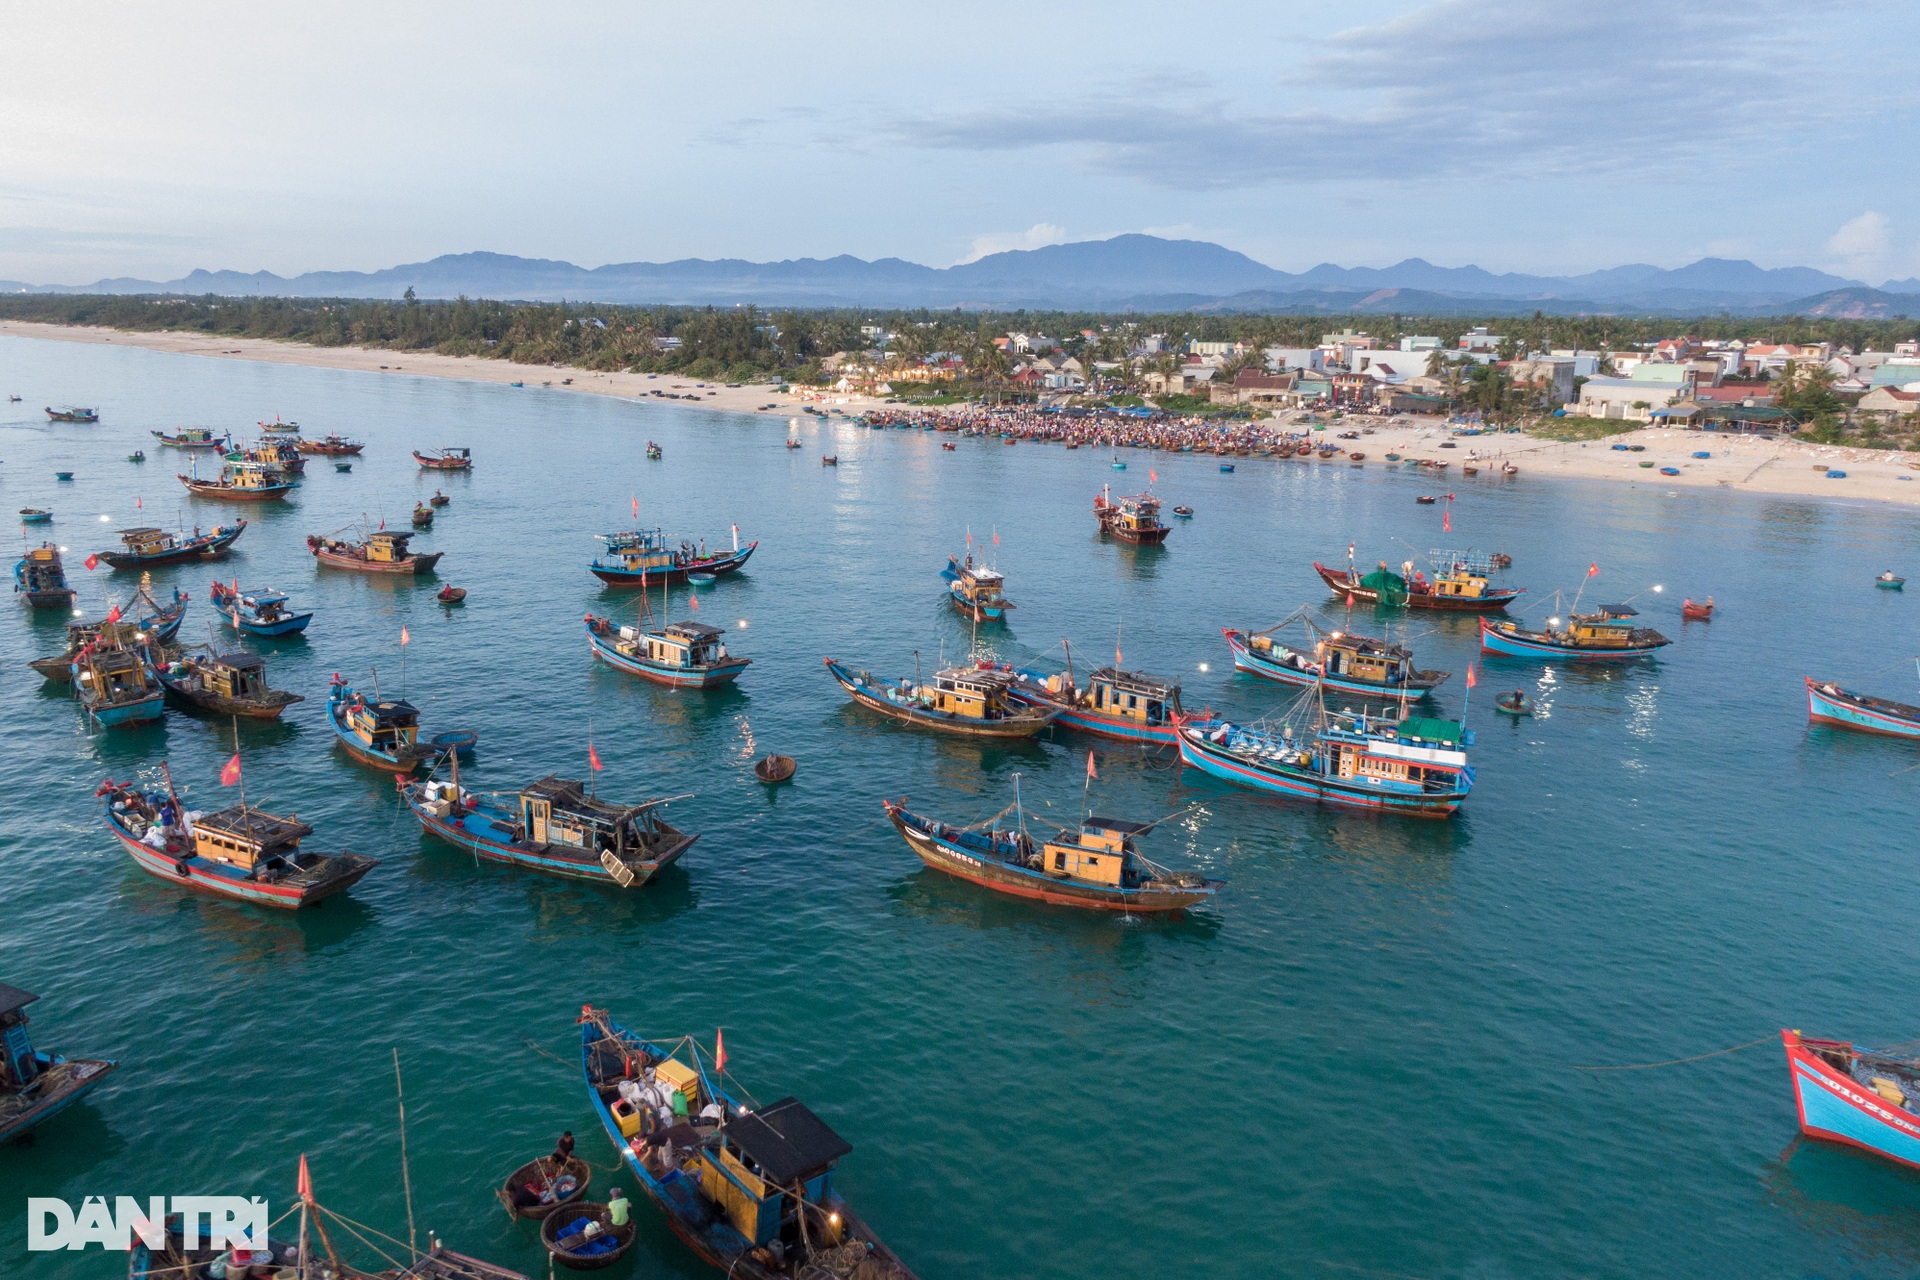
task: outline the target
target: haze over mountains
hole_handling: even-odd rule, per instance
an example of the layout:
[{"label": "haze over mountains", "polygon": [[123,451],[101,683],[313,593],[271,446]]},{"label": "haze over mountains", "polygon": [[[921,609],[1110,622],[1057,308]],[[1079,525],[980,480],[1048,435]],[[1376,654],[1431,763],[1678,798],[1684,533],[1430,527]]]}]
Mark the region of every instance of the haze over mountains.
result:
[{"label": "haze over mountains", "polygon": [[1748,261],[1707,258],[1674,270],[1639,264],[1563,277],[1491,273],[1476,266],[1439,267],[1415,257],[1386,268],[1348,268],[1325,264],[1300,273],[1282,272],[1214,243],[1133,235],[994,254],[953,267],[935,268],[891,258],[869,261],[847,256],[759,263],[735,259],[613,264],[591,269],[560,261],[479,252],[451,255],[373,272],[312,272],[286,279],[271,273],[197,270],[181,279],[162,282],[117,278],[74,287],[0,281],[0,290],[16,292],[399,298],[411,287],[418,297],[621,303],[897,308],[926,307],[1217,311],[1352,314],[1667,313],[1801,314],[1871,318],[1920,314],[1920,280],[1891,282],[1883,290],[1807,267],[1763,269]]}]

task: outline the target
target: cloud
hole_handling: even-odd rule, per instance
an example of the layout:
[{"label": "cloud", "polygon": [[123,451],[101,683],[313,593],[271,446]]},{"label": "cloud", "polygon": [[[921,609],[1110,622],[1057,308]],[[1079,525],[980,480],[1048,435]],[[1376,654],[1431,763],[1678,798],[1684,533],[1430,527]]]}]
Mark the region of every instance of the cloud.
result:
[{"label": "cloud", "polygon": [[1920,97],[1904,80],[1860,66],[1848,94],[1831,93],[1833,22],[1779,0],[1756,0],[1737,24],[1718,13],[1639,0],[1607,5],[1515,0],[1438,0],[1396,18],[1299,44],[1307,52],[1255,98],[1239,85],[1195,83],[1190,77],[1133,77],[1124,96],[1090,96],[1011,104],[1003,109],[900,121],[893,133],[905,145],[986,152],[1043,149],[1062,153],[1082,170],[1179,190],[1246,188],[1276,183],[1500,178],[1547,181],[1623,172],[1650,179],[1778,166],[1784,153],[1810,151],[1825,134]]},{"label": "cloud", "polygon": [[1850,274],[1861,279],[1885,270],[1892,248],[1891,222],[1887,217],[1875,211],[1869,210],[1843,224],[1826,243],[1826,250]]},{"label": "cloud", "polygon": [[972,262],[991,254],[1015,250],[1028,250],[1066,242],[1067,232],[1063,227],[1042,221],[1022,232],[998,232],[976,235],[966,256],[959,261],[963,264]]}]

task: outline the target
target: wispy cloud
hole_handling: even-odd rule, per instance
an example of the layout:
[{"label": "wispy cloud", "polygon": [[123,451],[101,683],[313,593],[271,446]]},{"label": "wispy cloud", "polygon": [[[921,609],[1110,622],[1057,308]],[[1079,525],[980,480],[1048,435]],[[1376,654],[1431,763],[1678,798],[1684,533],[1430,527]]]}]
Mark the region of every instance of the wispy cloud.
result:
[{"label": "wispy cloud", "polygon": [[1016,250],[1032,249],[1063,243],[1068,239],[1064,227],[1041,221],[1024,231],[984,233],[973,237],[968,253],[961,259],[960,263],[969,263],[994,253]]}]

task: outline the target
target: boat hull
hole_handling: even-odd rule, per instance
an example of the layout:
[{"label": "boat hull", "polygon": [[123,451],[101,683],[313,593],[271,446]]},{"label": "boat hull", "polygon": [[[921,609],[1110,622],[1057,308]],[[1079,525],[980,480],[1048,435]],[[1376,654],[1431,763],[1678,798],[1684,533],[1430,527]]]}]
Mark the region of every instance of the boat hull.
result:
[{"label": "boat hull", "polygon": [[91,719],[100,727],[116,727],[146,723],[162,719],[164,715],[164,691],[157,691],[152,694],[137,700],[102,706],[91,705],[83,697],[82,705]]},{"label": "boat hull", "polygon": [[101,552],[100,558],[116,569],[149,568],[155,566],[198,560],[213,560],[224,556],[247,526],[243,519],[234,528],[222,530],[215,534],[193,540],[167,551],[145,555],[122,552]]},{"label": "boat hull", "polygon": [[1805,677],[1808,694],[1810,721],[1855,731],[1920,741],[1920,708],[1874,699],[1836,688],[1830,695],[1823,684],[1810,677]]},{"label": "boat hull", "polygon": [[1800,1129],[1806,1136],[1856,1147],[1909,1168],[1920,1169],[1920,1120],[1888,1103],[1808,1050],[1796,1031],[1781,1032],[1792,1078]]},{"label": "boat hull", "polygon": [[607,664],[626,673],[667,687],[686,689],[710,689],[730,684],[751,663],[749,658],[730,658],[724,663],[697,670],[667,667],[635,659],[621,653],[606,643],[589,628],[588,637],[592,653]]},{"label": "boat hull", "polygon": [[[269,623],[263,623],[243,616],[239,618],[237,629],[251,635],[269,638],[278,637],[304,632],[314,616],[309,612],[284,617]],[[236,623],[230,614],[224,622],[228,629],[236,629]]]},{"label": "boat hull", "polygon": [[1182,762],[1236,786],[1278,796],[1363,811],[1429,819],[1450,819],[1464,800],[1465,792],[1407,793],[1349,783],[1304,771],[1251,761],[1225,751],[1206,741],[1197,729],[1180,733],[1179,745]]},{"label": "boat hull", "polygon": [[[1479,613],[1501,612],[1524,592],[1524,588],[1489,589],[1486,595],[1477,598],[1444,596],[1410,590],[1407,599],[1401,607],[1444,612]],[[1314,561],[1314,569],[1330,589],[1350,603],[1380,604],[1378,592],[1361,586],[1349,578],[1347,571],[1334,569]]]},{"label": "boat hull", "polygon": [[318,562],[333,568],[357,572],[404,576],[413,576],[430,573],[444,553],[436,552],[423,555],[411,555],[399,562],[373,562],[329,551],[324,548],[314,548],[313,553]]},{"label": "boat hull", "polygon": [[1399,686],[1363,682],[1339,675],[1322,676],[1318,669],[1303,670],[1252,651],[1245,634],[1226,628],[1224,632],[1236,669],[1290,686],[1304,688],[1323,683],[1328,691],[1385,701],[1416,700],[1429,696],[1434,688],[1445,680],[1447,673],[1440,673],[1440,679],[1411,681]]},{"label": "boat hull", "polygon": [[1029,707],[1028,712],[1003,719],[981,720],[893,702],[859,680],[857,674],[828,657],[825,662],[832,676],[858,705],[900,722],[956,736],[996,739],[1021,739],[1035,736],[1056,718],[1057,713],[1043,707]]},{"label": "boat hull", "polygon": [[1668,642],[1632,644],[1621,648],[1600,649],[1576,647],[1541,638],[1544,633],[1510,633],[1499,629],[1483,618],[1481,622],[1482,649],[1487,652],[1504,656],[1583,662],[1617,662],[1634,660],[1651,655]]},{"label": "boat hull", "polygon": [[186,474],[177,477],[193,496],[214,500],[233,502],[254,502],[282,500],[297,486],[292,483],[243,488],[223,485],[213,482],[197,480]]},{"label": "boat hull", "polygon": [[287,695],[285,700],[266,701],[233,699],[219,694],[188,688],[183,682],[175,681],[163,672],[157,672],[166,694],[179,705],[224,716],[233,716],[264,720],[277,719],[290,705],[305,700],[302,695]]},{"label": "boat hull", "polygon": [[1100,522],[1102,534],[1133,545],[1159,545],[1164,543],[1172,530],[1171,526],[1162,525],[1145,529],[1135,529],[1126,527],[1116,522],[1102,518]]},{"label": "boat hull", "polygon": [[70,607],[77,594],[73,588],[62,588],[20,591],[19,593],[30,607],[38,609],[66,608]]},{"label": "boat hull", "polygon": [[466,471],[472,468],[472,459],[429,458],[415,451],[413,455],[422,469],[446,471]]},{"label": "boat hull", "polygon": [[[511,819],[513,815],[505,810],[473,810],[459,823],[439,816],[424,807],[416,787],[408,787],[403,797],[426,832],[483,859],[559,877],[586,881],[617,889],[622,888],[602,862],[586,853],[552,846],[538,846],[516,840],[503,840],[475,829],[495,830],[503,817]],[[661,870],[677,861],[699,836],[682,834],[680,841],[644,868],[631,863],[626,864],[634,877],[626,888],[637,889],[649,882]]]},{"label": "boat hull", "polygon": [[1178,726],[1171,723],[1152,725],[1082,707],[1069,706],[1029,687],[1015,685],[1010,691],[1012,698],[1023,705],[1055,712],[1052,726],[1066,728],[1090,735],[1157,746],[1175,746],[1178,738]]},{"label": "boat hull", "polygon": [[137,866],[156,877],[203,893],[288,911],[310,906],[350,889],[376,864],[371,859],[320,885],[277,885],[251,880],[214,861],[192,855],[183,856],[152,848],[137,839],[109,815],[107,821],[110,830]]},{"label": "boat hull", "polygon": [[721,556],[689,561],[682,565],[647,570],[644,574],[638,570],[628,570],[595,562],[588,566],[589,570],[607,586],[622,589],[636,589],[683,583],[689,573],[706,573],[718,576],[733,572],[743,567],[757,547],[757,541]]},{"label": "boat hull", "polygon": [[22,1136],[60,1113],[87,1095],[116,1067],[117,1063],[111,1060],[67,1059],[55,1056],[54,1063],[72,1068],[75,1075],[70,1076],[65,1086],[32,1107],[0,1125],[0,1146]]},{"label": "boat hull", "polygon": [[401,775],[412,775],[430,763],[432,758],[431,753],[424,753],[417,759],[405,760],[367,745],[344,723],[339,703],[330,698],[328,709],[328,719],[340,746],[354,759],[361,764],[384,771]]}]

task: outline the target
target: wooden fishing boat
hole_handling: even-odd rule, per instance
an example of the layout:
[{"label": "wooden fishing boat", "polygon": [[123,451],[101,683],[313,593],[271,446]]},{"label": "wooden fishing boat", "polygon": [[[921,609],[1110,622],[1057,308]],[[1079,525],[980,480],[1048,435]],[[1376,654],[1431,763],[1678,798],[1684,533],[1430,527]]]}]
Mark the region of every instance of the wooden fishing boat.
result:
[{"label": "wooden fishing boat", "polygon": [[1095,499],[1094,510],[1102,533],[1135,545],[1157,545],[1163,543],[1172,529],[1159,520],[1160,499],[1148,493],[1117,498],[1112,497],[1104,485],[1102,491]]},{"label": "wooden fishing boat", "polygon": [[212,585],[211,600],[215,610],[223,616],[224,624],[233,630],[263,637],[279,637],[304,632],[314,616],[312,612],[295,612],[289,608],[289,597],[276,591],[240,592],[236,583],[224,584],[216,580]]},{"label": "wooden fishing boat", "polygon": [[368,573],[415,575],[431,573],[444,553],[416,554],[409,549],[410,532],[376,530],[360,542],[309,534],[306,544],[319,563],[330,567]]},{"label": "wooden fishing boat", "polygon": [[[1222,629],[1236,669],[1295,687],[1322,685],[1331,692],[1380,699],[1418,699],[1426,697],[1451,673],[1417,668],[1410,649],[1382,639],[1320,628],[1301,612],[1264,631],[1248,633],[1231,628]],[[1274,634],[1296,620],[1303,625],[1312,648],[1294,648],[1278,640]]]},{"label": "wooden fishing boat", "polygon": [[664,1048],[615,1023],[607,1012],[588,1006],[580,1016],[583,1073],[590,1101],[627,1166],[674,1232],[701,1259],[733,1280],[799,1280],[830,1275],[861,1280],[915,1280],[911,1272],[841,1196],[834,1182],[835,1166],[854,1149],[799,1100],[787,1096],[749,1111],[717,1085],[692,1045]]},{"label": "wooden fishing boat", "polygon": [[1008,739],[1035,736],[1058,716],[1058,708],[1023,705],[1014,701],[1009,692],[1016,679],[1010,671],[958,665],[935,673],[930,682],[922,683],[917,678],[887,681],[850,668],[830,657],[823,660],[831,675],[858,705],[906,723],[962,736]]},{"label": "wooden fishing boat", "polygon": [[48,510],[28,507],[20,509],[19,516],[23,524],[46,524],[52,522],[52,512]]},{"label": "wooden fishing boat", "polygon": [[89,639],[74,656],[69,670],[74,692],[92,723],[103,728],[143,723],[159,719],[164,715],[164,690],[152,668],[150,652],[143,643],[130,642],[118,628],[108,628]]},{"label": "wooden fishing boat", "polygon": [[1781,1034],[1792,1079],[1800,1130],[1805,1136],[1852,1146],[1909,1168],[1920,1168],[1920,1112],[1914,1101],[1920,1094],[1920,1062],[1911,1057],[1862,1048],[1848,1042],[1803,1038],[1798,1030],[1783,1030]]},{"label": "wooden fishing boat", "polygon": [[1234,473],[1236,468],[1234,464],[1219,464],[1219,471],[1222,473]]},{"label": "wooden fishing boat", "polygon": [[794,775],[797,769],[797,763],[792,757],[776,754],[769,754],[755,763],[754,770],[756,777],[763,783],[775,785],[789,781]]},{"label": "wooden fishing boat", "polygon": [[64,483],[73,481],[74,475],[73,471],[56,471],[55,474],[56,481]]},{"label": "wooden fishing boat", "polygon": [[220,476],[213,480],[200,479],[195,475],[179,474],[178,478],[193,496],[224,501],[266,501],[283,499],[299,485],[283,472],[256,462],[225,462]]},{"label": "wooden fishing boat", "polygon": [[155,667],[155,674],[167,692],[177,703],[226,716],[275,720],[290,705],[305,700],[303,695],[267,687],[264,658],[244,651],[217,655],[209,648],[203,653],[188,653]]},{"label": "wooden fishing boat", "polygon": [[145,568],[194,560],[214,560],[223,557],[247,527],[247,522],[241,518],[231,525],[217,525],[204,535],[196,525],[192,537],[184,537],[156,527],[143,527],[119,530],[118,535],[126,549],[120,551],[103,551],[97,555],[115,569]]},{"label": "wooden fishing boat", "polygon": [[327,710],[330,722],[342,746],[360,763],[401,774],[410,774],[432,762],[438,753],[431,744],[419,741],[418,709],[401,699],[368,699],[336,675],[330,685]]},{"label": "wooden fishing boat", "polygon": [[838,462],[837,455],[830,456],[822,455],[821,462],[823,466],[837,466]]},{"label": "wooden fishing boat", "polygon": [[611,619],[588,614],[584,622],[592,654],[618,669],[668,687],[704,689],[718,687],[734,680],[751,664],[751,659],[727,653],[724,630],[689,621],[670,623],[656,632],[644,630],[644,623],[639,626],[618,625]]},{"label": "wooden fishing boat", "polygon": [[1191,506],[1183,505],[1178,505],[1172,508],[1172,514],[1177,517],[1185,519],[1191,519],[1194,515],[1194,510]]},{"label": "wooden fishing boat", "polygon": [[435,598],[444,605],[456,605],[464,602],[468,593],[467,589],[454,586],[450,583],[442,586]]},{"label": "wooden fishing boat", "polygon": [[1713,614],[1714,604],[1712,597],[1708,597],[1704,602],[1697,603],[1690,598],[1683,599],[1682,616],[1684,620],[1710,620]]},{"label": "wooden fishing boat", "polygon": [[60,1055],[34,1049],[27,1030],[26,1006],[38,1000],[40,996],[0,982],[0,1147],[22,1136],[85,1096],[116,1068],[116,1061],[100,1059],[70,1059]]},{"label": "wooden fishing boat", "polygon": [[298,440],[296,446],[302,454],[335,457],[348,457],[360,454],[365,447],[363,442],[352,441],[337,434],[330,434],[320,440],[302,439]]},{"label": "wooden fishing boat", "polygon": [[59,548],[55,544],[46,543],[36,547],[30,547],[15,567],[15,591],[30,607],[38,609],[70,608],[77,593],[67,582]]},{"label": "wooden fishing boat", "polygon": [[104,633],[112,633],[109,644],[142,650],[150,664],[168,660],[167,645],[180,630],[189,596],[176,587],[171,601],[162,607],[152,594],[150,575],[145,575],[126,612],[114,607],[104,619],[68,622],[66,650],[60,654],[33,660],[29,664],[45,678],[56,683],[70,683],[73,663],[79,653]]},{"label": "wooden fishing boat", "polygon": [[243,803],[209,814],[190,813],[174,790],[169,771],[162,764],[160,785],[104,783],[98,791],[108,827],[139,867],[160,878],[219,896],[287,910],[310,906],[349,889],[377,864],[375,859],[351,853],[321,854],[302,851],[298,846],[313,830],[290,814],[282,817]]},{"label": "wooden fishing boat", "polygon": [[225,461],[231,463],[250,462],[270,468],[288,477],[297,478],[305,474],[306,460],[299,450],[296,438],[290,436],[271,438],[264,436],[253,446],[236,446],[225,454]]},{"label": "wooden fishing boat", "polygon": [[411,522],[415,528],[428,528],[432,525],[434,518],[434,509],[422,503],[417,503],[411,514]]},{"label": "wooden fishing boat", "polygon": [[611,1210],[604,1204],[580,1203],[548,1216],[543,1222],[540,1231],[541,1242],[556,1263],[571,1270],[599,1270],[613,1265],[623,1257],[635,1239],[637,1228],[631,1221],[618,1225],[613,1224]]},{"label": "wooden fishing boat", "polygon": [[1808,693],[1810,721],[1835,727],[1910,739],[1920,739],[1920,708],[1845,690],[1829,682],[1821,682],[1810,676],[1804,678]]},{"label": "wooden fishing boat", "polygon": [[757,540],[743,547],[738,544],[738,529],[733,526],[734,547],[729,551],[709,553],[704,544],[681,540],[677,546],[670,545],[660,528],[596,535],[606,546],[606,552],[589,563],[588,570],[610,587],[638,589],[686,581],[688,573],[699,572],[722,575],[741,569],[757,548]]},{"label": "wooden fishing boat", "polygon": [[666,867],[678,861],[699,837],[671,827],[660,816],[670,799],[658,799],[630,805],[597,801],[578,781],[549,775],[524,787],[508,801],[460,787],[457,754],[450,754],[451,779],[443,782],[430,778],[403,787],[402,796],[426,831],[476,857],[552,875],[633,889],[644,886]]},{"label": "wooden fishing boat", "polygon": [[198,427],[184,427],[171,434],[158,430],[151,430],[150,434],[167,446],[190,450],[224,449],[230,446],[230,439],[226,434],[216,435],[210,428]]},{"label": "wooden fishing boat", "polygon": [[1179,742],[1182,761],[1224,781],[1269,794],[1385,814],[1436,819],[1452,817],[1472,787],[1473,775],[1466,751],[1473,734],[1456,721],[1415,717],[1399,721],[1365,715],[1322,713],[1298,735],[1289,723],[1279,729],[1211,721],[1182,727]]},{"label": "wooden fishing boat", "polygon": [[576,1201],[586,1194],[592,1179],[592,1165],[576,1155],[559,1162],[551,1154],[527,1163],[509,1175],[494,1195],[514,1219],[542,1220],[557,1209]]},{"label": "wooden fishing boat", "polygon": [[132,454],[128,455],[128,461],[134,463],[144,463],[146,456],[143,450],[136,449]]},{"label": "wooden fishing boat", "polygon": [[951,555],[940,577],[949,584],[949,599],[956,609],[976,622],[1005,622],[1008,610],[1017,607],[1003,596],[1004,576],[996,569],[976,564],[970,550],[963,561]]},{"label": "wooden fishing boat", "polygon": [[350,473],[353,465],[349,462],[335,462],[335,469],[337,473]]},{"label": "wooden fishing boat", "polygon": [[1089,816],[1076,831],[1060,830],[1054,838],[1037,841],[1026,832],[1023,822],[1006,831],[992,825],[986,830],[957,827],[908,811],[905,800],[882,801],[889,818],[914,853],[929,867],[993,891],[1056,905],[1147,914],[1181,910],[1211,899],[1225,883],[1192,873],[1172,871],[1146,859],[1137,845],[1156,825]]},{"label": "wooden fishing boat", "polygon": [[1884,572],[1876,578],[1875,583],[1877,588],[1889,590],[1902,590],[1906,581],[1904,577],[1897,576],[1889,570]]},{"label": "wooden fishing boat", "polygon": [[[957,451],[957,444],[950,442],[942,442],[941,447],[943,451]],[[799,447],[797,442],[790,442],[790,447]],[[1073,448],[1077,446],[1069,443],[1068,448]]]},{"label": "wooden fishing boat", "polygon": [[646,443],[645,453],[647,458],[651,460],[661,460],[663,453],[661,446],[650,440]]},{"label": "wooden fishing boat", "polygon": [[1518,717],[1532,714],[1532,705],[1523,692],[1515,691],[1513,693],[1501,695],[1494,700],[1496,708],[1499,712]]},{"label": "wooden fishing boat", "polygon": [[1672,642],[1655,630],[1635,626],[1631,620],[1638,615],[1629,605],[1603,605],[1595,613],[1570,615],[1564,628],[1551,619],[1547,628],[1536,630],[1523,629],[1516,621],[1481,619],[1481,638],[1483,651],[1505,656],[1592,661],[1625,661],[1645,656]]},{"label": "wooden fishing boat", "polygon": [[1183,719],[1179,684],[1108,665],[1091,672],[1083,688],[1074,679],[1069,648],[1067,672],[1048,674],[1029,669],[1014,670],[1015,682],[1009,686],[1009,695],[1018,704],[1054,711],[1056,725],[1093,735],[1161,746],[1175,746],[1178,728]]},{"label": "wooden fishing boat", "polygon": [[424,453],[413,449],[412,454],[421,468],[426,469],[453,471],[467,471],[473,467],[470,449],[462,447],[447,447],[431,453]]},{"label": "wooden fishing boat", "polygon": [[100,418],[99,411],[91,408],[72,408],[56,409],[46,406],[45,411],[51,420],[55,422],[98,424]]},{"label": "wooden fishing boat", "polygon": [[1437,499],[1434,495],[1420,495],[1415,498],[1416,504],[1429,505],[1436,503]]},{"label": "wooden fishing boat", "polygon": [[1397,575],[1381,560],[1376,570],[1362,577],[1352,560],[1343,571],[1314,562],[1313,568],[1331,590],[1351,604],[1391,605],[1413,609],[1458,612],[1501,612],[1527,589],[1496,587],[1488,580],[1495,567],[1488,556],[1440,550],[1429,553],[1436,572],[1430,580],[1409,561]]},{"label": "wooden fishing boat", "polygon": [[435,492],[428,500],[429,505],[434,508],[442,508],[446,506],[450,503],[450,497],[437,489]]}]

